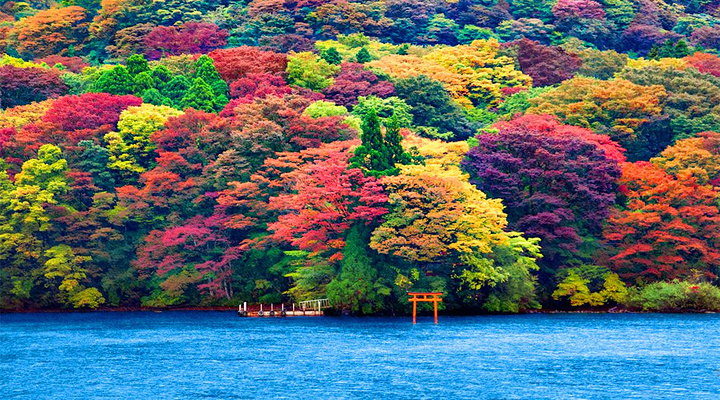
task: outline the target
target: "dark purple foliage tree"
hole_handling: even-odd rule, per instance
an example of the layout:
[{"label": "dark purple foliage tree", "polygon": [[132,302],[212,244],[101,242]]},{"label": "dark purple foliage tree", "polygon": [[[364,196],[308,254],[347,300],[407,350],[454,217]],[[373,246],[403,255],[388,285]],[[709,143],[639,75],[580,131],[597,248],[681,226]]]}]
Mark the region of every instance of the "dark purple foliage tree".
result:
[{"label": "dark purple foliage tree", "polygon": [[577,56],[568,53],[559,47],[545,46],[535,41],[532,41],[525,38],[508,44],[508,46],[517,46],[517,56],[522,72],[533,78],[533,86],[543,86],[555,84],[563,81],[572,78],[581,65],[581,61]]},{"label": "dark purple foliage tree", "polygon": [[621,173],[617,162],[607,158],[603,150],[595,143],[572,134],[572,129],[562,125],[544,126],[534,123],[532,119],[543,117],[529,116],[511,122],[495,125],[500,128],[499,134],[484,134],[477,137],[478,145],[471,149],[462,164],[464,169],[471,174],[471,182],[490,197],[501,198],[506,207],[510,229],[522,231],[528,236],[540,237],[544,256],[543,263],[550,273],[557,267],[585,258],[583,252],[587,247],[582,244],[599,236],[610,208],[615,202],[616,182]]}]

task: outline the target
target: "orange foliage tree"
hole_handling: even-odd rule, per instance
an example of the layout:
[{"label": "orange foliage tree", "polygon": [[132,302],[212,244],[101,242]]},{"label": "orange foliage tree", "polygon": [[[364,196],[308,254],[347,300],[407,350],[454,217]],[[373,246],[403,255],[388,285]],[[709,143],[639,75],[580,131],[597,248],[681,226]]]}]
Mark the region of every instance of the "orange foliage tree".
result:
[{"label": "orange foliage tree", "polygon": [[60,8],[54,8],[38,12],[33,16],[22,19],[18,22],[8,36],[7,43],[24,56],[39,57],[67,53],[69,46],[74,46],[77,51],[86,38],[89,24],[89,16],[84,8],[75,6]]},{"label": "orange foliage tree", "polygon": [[625,278],[646,281],[666,280],[704,276],[712,278],[717,275],[720,264],[720,212],[718,208],[719,193],[706,186],[701,185],[687,172],[680,173],[675,177],[659,167],[646,162],[624,163],[620,191],[627,198],[626,205],[609,217],[604,233],[606,252],[599,261],[606,264]]},{"label": "orange foliage tree", "polygon": [[696,52],[691,56],[685,57],[684,60],[687,64],[695,68],[701,72],[713,75],[720,78],[720,57],[713,54],[704,53],[700,52]]}]

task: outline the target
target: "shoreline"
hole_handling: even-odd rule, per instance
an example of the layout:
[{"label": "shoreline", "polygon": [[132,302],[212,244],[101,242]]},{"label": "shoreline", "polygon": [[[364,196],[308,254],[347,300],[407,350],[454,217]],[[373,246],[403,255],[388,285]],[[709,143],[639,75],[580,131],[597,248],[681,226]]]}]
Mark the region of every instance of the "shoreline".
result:
[{"label": "shoreline", "polygon": [[[194,311],[217,312],[236,311],[238,308],[231,306],[189,306],[185,307],[156,308],[154,307],[121,307],[90,309],[40,309],[0,310],[0,314],[21,314],[44,313],[81,313],[104,312],[152,312],[157,313],[179,311]],[[614,308],[597,310],[590,309],[570,310],[551,309],[535,310],[527,310],[516,313],[473,313],[451,312],[444,315],[446,316],[477,316],[500,315],[520,315],[543,314],[717,314],[719,312],[703,310],[677,310],[651,311],[635,310],[613,307]],[[409,315],[392,315],[379,314],[375,315],[367,315],[367,317],[387,316],[394,317],[407,317]],[[333,313],[326,316],[342,316],[342,313]]]}]

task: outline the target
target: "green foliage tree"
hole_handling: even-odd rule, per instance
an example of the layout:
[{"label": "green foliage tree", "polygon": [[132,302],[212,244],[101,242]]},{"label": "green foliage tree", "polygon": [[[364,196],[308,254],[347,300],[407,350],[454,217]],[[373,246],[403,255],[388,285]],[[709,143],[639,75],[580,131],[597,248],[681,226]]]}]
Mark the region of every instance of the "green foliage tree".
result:
[{"label": "green foliage tree", "polygon": [[155,83],[154,87],[160,90],[164,90],[166,84],[170,82],[174,77],[170,70],[166,66],[162,65],[159,65],[151,70],[151,75]]},{"label": "green foliage tree", "polygon": [[441,83],[424,75],[398,80],[395,84],[396,94],[412,107],[411,111],[414,124],[420,126],[426,126],[436,128],[439,133],[451,133],[447,135],[459,140],[467,139],[476,133],[477,127],[468,119],[459,106],[455,103]]},{"label": "green foliage tree", "polygon": [[140,174],[146,170],[139,165],[137,160],[133,157],[128,145],[118,132],[112,132],[105,135],[104,139],[109,153],[107,167],[113,174],[115,180],[120,183],[125,184],[129,184],[137,180]]},{"label": "green foliage tree", "polygon": [[133,93],[136,95],[142,95],[146,91],[155,88],[155,81],[149,73],[146,71],[137,74],[134,77]]},{"label": "green foliage tree", "polygon": [[172,106],[172,101],[167,97],[162,95],[158,89],[154,88],[149,88],[151,89],[145,90],[142,94],[143,103],[147,103],[155,105],[163,105]]},{"label": "green foliage tree", "polygon": [[289,55],[287,67],[288,82],[303,87],[316,91],[321,90],[333,84],[333,76],[339,71],[340,67],[332,64],[310,52],[302,52]]},{"label": "green foliage tree", "polygon": [[229,90],[227,83],[223,80],[215,67],[212,59],[206,55],[202,55],[197,61],[195,67],[195,72],[194,76],[196,79],[200,78],[210,87],[215,97],[214,102],[214,108],[218,111],[228,103],[228,98],[227,98]]},{"label": "green foliage tree", "polygon": [[325,51],[321,53],[321,57],[330,64],[334,65],[338,65],[342,63],[342,58],[338,51],[335,47],[330,47]]},{"label": "green foliage tree", "polygon": [[47,144],[40,147],[37,158],[31,159],[23,163],[21,172],[15,175],[15,182],[10,181],[5,170],[0,171],[0,272],[5,273],[10,272],[7,286],[1,285],[2,303],[17,301],[38,301],[31,298],[34,289],[44,284],[41,279],[43,250],[49,237],[48,233],[52,228],[52,221],[51,207],[61,206],[61,196],[68,192],[69,188],[66,173],[68,169],[67,162],[62,156],[61,150],[56,146]]},{"label": "green foliage tree", "polygon": [[397,97],[380,98],[376,96],[359,96],[357,105],[353,107],[352,113],[361,118],[371,109],[373,108],[380,118],[382,123],[386,123],[392,116],[396,117],[401,128],[408,128],[412,126],[413,117],[411,113],[412,107],[408,105],[405,101]]},{"label": "green foliage tree", "polygon": [[90,140],[79,141],[78,146],[82,148],[81,160],[77,163],[82,171],[88,172],[92,175],[94,184],[100,188],[107,191],[113,191],[115,186],[115,182],[111,172],[107,167],[110,154],[107,149]]},{"label": "green foliage tree", "polygon": [[186,95],[191,86],[190,81],[186,77],[182,75],[178,75],[168,82],[164,88],[163,94],[172,101],[173,105],[179,108],[181,105],[182,100]]},{"label": "green foliage tree", "polygon": [[388,285],[379,275],[367,244],[370,236],[362,225],[355,225],[348,233],[338,276],[327,285],[327,296],[333,306],[337,308],[355,313],[368,314],[382,310],[386,299],[391,293],[391,289]]},{"label": "green foliage tree", "polygon": [[134,76],[141,73],[150,71],[148,64],[148,62],[143,55],[137,54],[133,54],[127,59],[126,63],[126,67],[129,73]]},{"label": "green foliage tree", "polygon": [[57,245],[45,251],[44,255],[48,258],[44,265],[44,277],[57,284],[59,301],[64,304],[76,308],[86,307],[91,308],[96,308],[106,301],[96,288],[87,288],[81,283],[87,279],[87,270],[81,266],[83,263],[93,260],[88,256],[77,256],[69,246],[65,245]]},{"label": "green foliage tree", "polygon": [[393,173],[394,165],[391,165],[391,161],[388,157],[387,151],[382,132],[382,126],[375,110],[371,109],[363,116],[361,125],[362,133],[361,138],[363,143],[355,149],[354,157],[350,159],[351,167],[362,169],[366,175],[377,176],[385,175]]},{"label": "green foliage tree", "polygon": [[355,58],[357,62],[363,64],[372,61],[372,57],[369,52],[365,47],[362,47],[357,53]]},{"label": "green foliage tree", "polygon": [[182,109],[191,108],[198,110],[209,112],[214,112],[216,107],[215,97],[212,88],[201,78],[196,78],[191,86],[185,95],[181,100],[179,104]]},{"label": "green foliage tree", "polygon": [[95,83],[95,92],[104,92],[116,95],[125,95],[133,93],[134,82],[133,78],[125,66],[117,65],[112,69],[103,73]]},{"label": "green foliage tree", "polygon": [[567,298],[570,302],[571,306],[576,307],[587,305],[592,307],[605,305],[609,302],[617,304],[622,304],[625,300],[628,291],[625,285],[617,274],[611,272],[605,267],[586,265],[584,266],[560,270],[558,276],[560,280],[556,289],[552,294],[553,299],[558,300],[562,298]]}]

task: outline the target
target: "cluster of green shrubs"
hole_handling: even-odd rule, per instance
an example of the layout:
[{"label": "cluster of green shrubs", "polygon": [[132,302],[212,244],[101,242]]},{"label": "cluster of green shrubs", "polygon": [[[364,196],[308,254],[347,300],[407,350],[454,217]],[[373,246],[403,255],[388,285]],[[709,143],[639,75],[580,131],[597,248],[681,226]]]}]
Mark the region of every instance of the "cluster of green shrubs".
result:
[{"label": "cluster of green shrubs", "polygon": [[156,105],[165,105],[179,109],[192,108],[209,112],[220,111],[228,102],[228,87],[215,68],[212,59],[206,55],[201,56],[194,64],[193,69],[194,73],[187,77],[181,74],[173,74],[167,67],[160,65],[151,69],[144,56],[136,54],[129,57],[125,66],[119,65],[102,73],[95,84],[93,91],[121,95],[131,94],[143,98],[144,102]]},{"label": "cluster of green shrubs", "polygon": [[720,288],[709,283],[694,283],[687,281],[658,282],[640,286],[626,287],[617,274],[613,273],[604,266],[584,265],[579,267],[563,269],[558,274],[558,288],[551,294],[554,300],[569,303],[571,307],[597,307],[615,305],[626,306],[629,310],[663,312],[690,311],[720,311]]},{"label": "cluster of green shrubs", "polygon": [[682,310],[707,311],[720,311],[720,288],[707,283],[694,283],[678,281],[671,282],[659,282],[640,287],[630,288],[625,300],[625,305],[632,309],[647,311],[669,312]]}]

